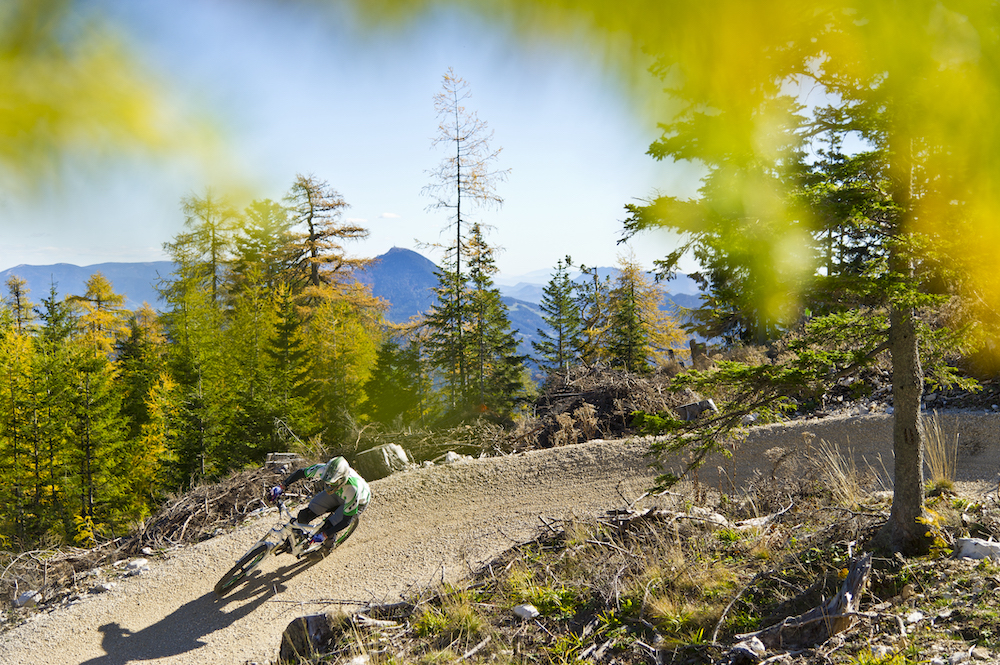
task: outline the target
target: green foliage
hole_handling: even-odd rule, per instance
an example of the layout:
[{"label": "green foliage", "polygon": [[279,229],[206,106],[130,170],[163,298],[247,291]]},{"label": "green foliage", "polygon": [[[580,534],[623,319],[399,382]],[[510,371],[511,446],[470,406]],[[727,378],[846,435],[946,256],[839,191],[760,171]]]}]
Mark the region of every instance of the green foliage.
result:
[{"label": "green foliage", "polygon": [[396,422],[407,424],[421,420],[430,392],[429,380],[424,371],[419,344],[414,340],[404,349],[396,342],[388,339],[379,349],[371,375],[364,385],[366,399],[363,408],[373,421],[389,424]]},{"label": "green foliage", "polygon": [[414,632],[419,636],[434,638],[437,643],[450,646],[460,639],[469,640],[478,639],[484,632],[487,626],[486,622],[473,605],[473,596],[467,591],[458,591],[444,595],[439,607],[429,606],[420,613],[413,625]]},{"label": "green foliage", "polygon": [[544,289],[540,308],[543,313],[542,318],[548,326],[548,330],[537,329],[538,341],[533,341],[532,346],[539,359],[539,368],[546,373],[559,370],[564,371],[572,364],[578,362],[583,350],[583,321],[579,306],[574,296],[575,287],[569,276],[568,269],[572,262],[569,256],[558,261],[554,274]]},{"label": "green foliage", "polygon": [[623,255],[619,260],[619,271],[612,288],[608,295],[609,319],[609,328],[607,332],[607,353],[612,364],[620,365],[630,372],[645,373],[666,359],[668,351],[680,345],[683,340],[683,334],[675,320],[662,311],[663,296],[660,290],[652,284],[633,257]]}]

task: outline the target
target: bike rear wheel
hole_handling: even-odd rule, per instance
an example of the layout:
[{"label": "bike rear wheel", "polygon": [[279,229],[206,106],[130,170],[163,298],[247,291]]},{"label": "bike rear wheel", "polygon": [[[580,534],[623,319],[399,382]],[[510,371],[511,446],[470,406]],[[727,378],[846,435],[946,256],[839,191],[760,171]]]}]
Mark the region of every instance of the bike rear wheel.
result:
[{"label": "bike rear wheel", "polygon": [[245,554],[219,581],[214,588],[216,594],[221,597],[227,593],[250,572],[267,556],[269,549],[267,543],[260,543]]}]

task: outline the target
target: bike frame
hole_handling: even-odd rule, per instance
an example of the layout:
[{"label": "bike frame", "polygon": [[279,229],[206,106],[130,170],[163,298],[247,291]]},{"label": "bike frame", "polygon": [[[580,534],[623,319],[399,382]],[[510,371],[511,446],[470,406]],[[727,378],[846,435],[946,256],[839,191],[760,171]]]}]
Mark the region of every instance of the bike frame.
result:
[{"label": "bike frame", "polygon": [[277,524],[260,540],[256,542],[219,581],[215,587],[216,594],[221,598],[258,567],[261,563],[272,555],[288,552],[300,559],[329,545],[329,549],[337,547],[351,535],[358,525],[357,516],[352,517],[350,521],[334,539],[323,544],[311,542],[312,536],[319,532],[325,522],[325,518],[315,525],[298,523],[279,496],[277,502],[280,517],[287,519],[284,523]]},{"label": "bike frame", "polygon": [[279,514],[287,519],[284,523],[275,525],[254,547],[260,544],[266,544],[270,553],[284,543],[288,542],[288,551],[298,558],[319,548],[319,544],[312,545],[309,540],[322,528],[323,520],[314,526],[297,522],[288,509],[283,500],[279,498],[277,502]]}]

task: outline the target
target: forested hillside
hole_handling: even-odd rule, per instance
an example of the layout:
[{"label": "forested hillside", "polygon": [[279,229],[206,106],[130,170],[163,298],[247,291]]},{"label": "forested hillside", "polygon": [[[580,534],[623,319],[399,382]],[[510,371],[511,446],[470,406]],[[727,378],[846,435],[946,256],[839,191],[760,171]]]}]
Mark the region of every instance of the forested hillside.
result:
[{"label": "forested hillside", "polygon": [[[561,335],[576,346],[561,362],[615,359],[610,316],[639,313],[629,299],[636,289],[615,289],[607,279],[589,292],[564,291],[562,300],[544,299],[541,306],[501,297],[491,281],[489,263],[480,263],[463,289],[464,340],[453,339],[441,314],[454,311],[441,301],[441,271],[415,253],[399,249],[378,263],[352,256],[344,245],[368,232],[340,218],[346,202],[330,185],[312,177],[298,176],[283,201],[258,200],[239,210],[228,199],[208,193],[183,199],[184,230],[164,245],[172,261],[151,265],[108,264],[95,267],[120,276],[132,295],[143,292],[135,275],[156,276],[156,304],[129,305],[115,283],[99,269],[78,288],[49,279],[47,290],[31,290],[23,274],[35,281],[46,277],[23,267],[9,271],[0,322],[0,404],[0,535],[4,548],[25,549],[41,542],[89,545],[120,534],[151,513],[168,494],[247,465],[261,463],[267,453],[290,448],[347,452],[365,426],[426,428],[484,416],[498,423],[511,422],[527,403],[535,386],[528,366],[552,369],[548,347],[537,343]],[[623,363],[637,363],[662,351],[660,343],[643,342],[619,357]],[[589,327],[555,332],[558,315],[590,312]],[[452,372],[454,354],[461,354],[465,374],[461,386]],[[639,284],[645,278],[635,269],[628,273]],[[489,261],[484,245],[477,261]],[[393,318],[390,307],[408,314]]]}]

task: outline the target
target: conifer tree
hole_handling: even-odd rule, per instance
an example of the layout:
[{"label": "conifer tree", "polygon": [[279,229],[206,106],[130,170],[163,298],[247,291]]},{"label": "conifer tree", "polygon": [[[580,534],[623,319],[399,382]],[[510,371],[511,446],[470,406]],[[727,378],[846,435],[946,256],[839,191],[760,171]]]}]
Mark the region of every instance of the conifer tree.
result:
[{"label": "conifer tree", "polygon": [[619,364],[629,371],[643,373],[665,359],[668,350],[681,344],[684,336],[675,320],[662,311],[663,297],[659,289],[652,283],[632,256],[622,256],[619,260],[619,271],[609,297],[610,325],[608,333],[608,351],[612,362]]},{"label": "conifer tree", "polygon": [[589,268],[584,265],[579,265],[582,277],[577,286],[577,302],[582,315],[583,328],[582,333],[582,360],[591,364],[609,360],[609,352],[607,342],[607,336],[611,323],[611,314],[609,305],[610,277],[600,278],[598,268]]},{"label": "conifer tree", "polygon": [[538,360],[539,367],[545,372],[564,371],[581,359],[583,347],[583,322],[579,306],[575,298],[575,287],[567,272],[572,260],[568,257],[558,260],[555,272],[543,291],[543,297],[539,307],[543,313],[542,318],[548,326],[548,330],[537,329],[540,341],[532,343],[533,350],[540,356]]},{"label": "conifer tree", "polygon": [[236,289],[247,280],[252,266],[259,270],[258,278],[270,288],[275,288],[279,282],[291,280],[295,257],[295,237],[292,231],[293,221],[287,208],[269,199],[254,200],[243,212],[238,230],[234,238],[232,280]]},{"label": "conifer tree", "polygon": [[480,224],[473,223],[469,240],[470,291],[468,307],[469,333],[468,348],[469,366],[472,372],[469,398],[481,408],[506,417],[523,391],[522,379],[525,357],[517,354],[516,340],[499,290],[494,286],[492,277],[497,271],[492,247],[485,242]]},{"label": "conifer tree", "polygon": [[379,349],[371,375],[364,385],[365,396],[364,410],[373,421],[389,425],[398,421],[403,425],[420,421],[430,385],[421,361],[419,344],[413,340],[403,348],[398,341],[390,339],[385,341]]},{"label": "conifer tree", "polygon": [[73,353],[73,381],[71,451],[76,473],[76,489],[79,498],[75,542],[92,545],[99,529],[106,527],[113,529],[122,516],[119,505],[128,488],[118,478],[129,471],[122,464],[121,448],[125,429],[121,421],[121,395],[115,383],[117,369],[112,362],[111,352],[125,325],[121,308],[124,297],[114,292],[110,283],[98,272],[87,281],[87,291],[82,295],[70,299],[80,312],[79,325],[82,332],[77,349]]},{"label": "conifer tree", "polygon": [[19,544],[24,545],[32,520],[30,516],[32,499],[37,493],[40,469],[38,440],[32,427],[34,402],[33,398],[35,379],[35,347],[28,327],[31,308],[25,281],[16,277],[7,280],[8,294],[5,299],[4,325],[0,329],[0,425],[0,480],[0,498],[4,513],[0,522],[0,535],[5,532],[14,536]]},{"label": "conifer tree", "polygon": [[429,339],[429,350],[434,363],[445,375],[453,408],[462,408],[468,395],[470,368],[467,363],[467,343],[464,339],[467,322],[468,273],[465,264],[471,210],[480,207],[500,207],[504,201],[495,191],[498,184],[506,179],[509,170],[497,169],[494,165],[502,151],[491,147],[493,131],[464,105],[471,96],[470,85],[449,69],[443,77],[442,89],[434,98],[434,104],[439,120],[438,132],[432,142],[432,146],[444,146],[447,155],[431,173],[432,181],[423,190],[435,200],[429,208],[448,210],[452,241],[446,246],[441,268],[438,272],[437,303],[426,321],[432,332]]},{"label": "conifer tree", "polygon": [[178,235],[178,249],[168,243],[167,248],[169,253],[185,254],[185,261],[177,262],[189,273],[182,276],[209,286],[212,302],[216,303],[222,296],[222,285],[226,277],[226,270],[232,255],[234,236],[240,216],[228,198],[217,196],[209,189],[202,198],[194,195],[183,198],[181,207],[185,218],[187,233]]},{"label": "conifer tree", "polygon": [[71,343],[76,331],[76,323],[69,305],[58,295],[55,284],[51,284],[48,297],[41,300],[42,305],[38,311],[41,326],[37,335],[38,357],[38,379],[36,409],[42,473],[42,490],[39,494],[40,514],[39,531],[67,537],[73,533],[73,522],[69,504],[72,470],[70,462],[71,452],[69,445],[72,432],[72,417],[74,393],[73,350]]},{"label": "conifer tree", "polygon": [[364,396],[363,387],[370,375],[381,342],[384,323],[384,302],[372,296],[369,287],[356,283],[345,285],[320,287],[307,326],[307,341],[312,368],[311,382],[312,403],[326,440],[337,440],[347,434]]},{"label": "conifer tree", "polygon": [[312,356],[309,351],[304,324],[294,304],[294,297],[290,288],[284,283],[278,283],[274,294],[275,320],[270,339],[265,349],[273,372],[273,397],[276,413],[292,431],[312,434],[316,431],[317,425],[313,407],[310,403],[310,380],[313,369]]},{"label": "conifer tree", "polygon": [[117,509],[125,519],[136,520],[145,517],[156,505],[168,478],[165,467],[169,461],[170,430],[167,415],[172,412],[175,384],[167,374],[165,339],[162,328],[155,311],[147,304],[132,315],[128,322],[129,332],[116,346],[117,383],[121,394],[123,422],[127,428],[119,453],[119,464],[130,471],[120,479],[121,498]]},{"label": "conifer tree", "polygon": [[298,174],[286,198],[295,233],[294,264],[305,284],[317,290],[321,285],[331,283],[353,269],[365,265],[368,261],[349,257],[343,244],[346,240],[365,239],[368,235],[368,230],[360,225],[342,221],[343,211],[349,206],[341,195],[325,181],[310,175]]}]

